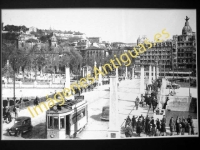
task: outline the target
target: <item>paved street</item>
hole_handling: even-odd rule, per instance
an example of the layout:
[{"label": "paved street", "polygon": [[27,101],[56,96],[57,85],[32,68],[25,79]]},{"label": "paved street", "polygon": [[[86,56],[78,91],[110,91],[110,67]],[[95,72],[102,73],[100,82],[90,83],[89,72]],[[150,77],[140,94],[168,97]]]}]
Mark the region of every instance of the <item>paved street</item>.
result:
[{"label": "paved street", "polygon": [[[38,111],[39,115],[33,118],[32,119],[32,124],[34,127],[32,132],[28,132],[22,135],[22,138],[25,139],[44,139],[46,138],[45,131],[46,120],[45,118],[46,114],[46,110],[44,106],[42,106],[43,112]],[[108,87],[109,85],[103,85],[105,86],[95,88],[94,91],[91,91],[81,94],[84,95],[86,100],[88,101],[89,105],[95,105],[96,101],[100,100],[105,94],[108,94],[108,90],[106,91],[104,90],[109,88]],[[20,138],[13,136],[12,137],[10,136],[6,133],[6,129],[10,127],[14,124],[14,118],[13,121],[10,123],[9,124],[3,123],[2,130],[3,135],[2,139],[10,140],[11,139],[20,139]],[[19,116],[27,116],[31,117],[31,116],[30,112],[26,109],[24,109],[20,111]],[[95,118],[99,118],[94,116],[93,116]],[[32,106],[30,109],[32,110]],[[44,93],[46,91],[45,89]],[[56,90],[59,91],[61,90]],[[92,112],[91,114],[93,114]]]}]

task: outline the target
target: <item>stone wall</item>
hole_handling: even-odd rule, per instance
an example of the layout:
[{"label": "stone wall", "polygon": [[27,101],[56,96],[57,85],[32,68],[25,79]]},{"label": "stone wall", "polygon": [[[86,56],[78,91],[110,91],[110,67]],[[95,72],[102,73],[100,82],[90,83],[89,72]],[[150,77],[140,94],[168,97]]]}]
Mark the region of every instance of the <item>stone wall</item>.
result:
[{"label": "stone wall", "polygon": [[167,103],[166,109],[168,109],[172,111],[188,111],[188,113],[190,109],[191,97],[187,96],[169,96],[169,101]]}]

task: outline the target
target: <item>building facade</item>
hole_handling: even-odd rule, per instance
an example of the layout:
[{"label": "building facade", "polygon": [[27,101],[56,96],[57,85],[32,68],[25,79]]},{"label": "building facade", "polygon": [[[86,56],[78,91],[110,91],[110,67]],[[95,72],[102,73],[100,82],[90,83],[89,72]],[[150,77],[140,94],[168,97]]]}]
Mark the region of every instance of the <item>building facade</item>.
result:
[{"label": "building facade", "polygon": [[192,32],[192,28],[190,26],[188,21],[189,19],[186,15],[186,21],[184,26],[182,30],[182,35],[174,35],[173,38],[173,42],[172,40],[173,46],[173,66],[178,70],[190,71],[196,68],[196,36],[195,32]]},{"label": "building facade", "polygon": [[[148,45],[147,45],[143,43],[146,49],[146,51],[138,56],[136,59],[136,66],[139,67],[141,66],[139,65],[143,65],[145,69],[145,70],[149,71],[148,70],[149,65],[155,65],[157,64],[161,72],[162,71],[168,71],[172,70],[172,56],[171,58],[172,52],[172,44],[171,40],[167,40],[169,41],[165,41],[158,43],[152,44],[152,47],[148,49]],[[134,48],[138,49],[139,47],[137,46]],[[138,41],[140,41],[139,38]]]},{"label": "building facade", "polygon": [[103,40],[99,37],[88,37],[88,39],[90,42],[91,43],[101,43],[102,41]]}]

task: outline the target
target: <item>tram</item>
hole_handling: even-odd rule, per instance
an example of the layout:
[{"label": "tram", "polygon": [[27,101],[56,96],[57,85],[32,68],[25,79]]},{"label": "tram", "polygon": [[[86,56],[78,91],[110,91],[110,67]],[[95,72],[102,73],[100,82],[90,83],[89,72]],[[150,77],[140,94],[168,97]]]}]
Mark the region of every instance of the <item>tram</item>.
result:
[{"label": "tram", "polygon": [[88,104],[86,100],[84,100],[84,96],[80,95],[82,96],[74,96],[75,100],[68,100],[61,106],[58,105],[58,104],[49,109],[46,113],[47,133],[47,139],[64,139],[75,138],[78,133],[84,129],[88,122]]}]

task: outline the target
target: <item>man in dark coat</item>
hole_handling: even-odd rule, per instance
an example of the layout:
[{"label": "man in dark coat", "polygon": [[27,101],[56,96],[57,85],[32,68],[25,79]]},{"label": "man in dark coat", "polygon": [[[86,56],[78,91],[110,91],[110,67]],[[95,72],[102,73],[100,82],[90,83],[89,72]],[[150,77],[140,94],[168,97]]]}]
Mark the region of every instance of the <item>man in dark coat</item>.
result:
[{"label": "man in dark coat", "polygon": [[166,124],[163,120],[161,123],[161,127],[160,131],[161,133],[160,134],[161,136],[165,136],[166,134]]},{"label": "man in dark coat", "polygon": [[132,126],[133,132],[135,130],[136,122],[137,116],[136,118],[133,114],[132,121]]},{"label": "man in dark coat", "polygon": [[128,116],[125,123],[125,129],[126,127],[126,126],[131,124],[131,120],[129,116]]},{"label": "man in dark coat", "polygon": [[148,124],[150,120],[148,115],[147,114],[145,121],[145,132],[147,135],[148,131]]},{"label": "man in dark coat", "polygon": [[138,119],[136,127],[136,132],[138,135],[139,137],[142,131],[142,124],[141,119],[142,118]]},{"label": "man in dark coat", "polygon": [[3,107],[3,117],[5,121],[6,119],[6,107]]},{"label": "man in dark coat", "polygon": [[153,111],[154,114],[154,110],[156,109],[158,103],[156,97],[155,99],[155,95],[152,101]]},{"label": "man in dark coat", "polygon": [[159,119],[157,117],[156,124],[156,131],[158,135],[160,134],[161,124]]},{"label": "man in dark coat", "polygon": [[36,105],[39,105],[39,99],[36,95]]},{"label": "man in dark coat", "polygon": [[171,134],[170,132],[170,134],[172,137],[175,130],[175,123],[173,119],[173,117],[171,117],[169,124]]}]

